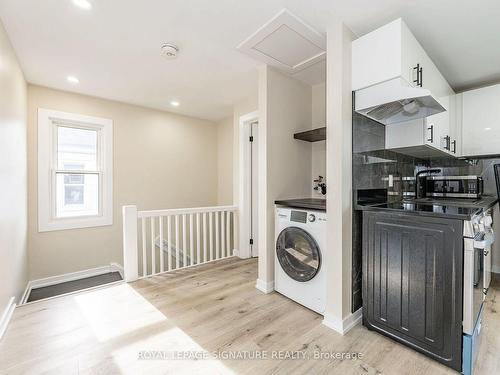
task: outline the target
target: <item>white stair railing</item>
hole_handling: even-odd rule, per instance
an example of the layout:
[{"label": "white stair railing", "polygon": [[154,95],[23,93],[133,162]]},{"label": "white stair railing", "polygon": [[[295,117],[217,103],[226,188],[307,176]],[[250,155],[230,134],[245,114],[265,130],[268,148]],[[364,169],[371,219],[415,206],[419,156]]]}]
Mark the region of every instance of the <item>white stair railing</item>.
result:
[{"label": "white stair railing", "polygon": [[129,282],[142,278],[162,273],[189,267],[232,256],[237,242],[235,227],[237,227],[237,206],[226,206],[138,211],[136,206],[123,206],[123,248],[125,281]]}]

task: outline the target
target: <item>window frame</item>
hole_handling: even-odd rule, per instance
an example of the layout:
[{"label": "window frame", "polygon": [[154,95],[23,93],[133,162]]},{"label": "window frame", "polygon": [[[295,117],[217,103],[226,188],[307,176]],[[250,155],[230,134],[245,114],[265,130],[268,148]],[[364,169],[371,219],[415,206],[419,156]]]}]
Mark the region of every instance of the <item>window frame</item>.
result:
[{"label": "window frame", "polygon": [[[38,113],[38,231],[41,232],[112,225],[113,221],[113,120],[39,108]],[[98,214],[89,216],[56,217],[56,182],[57,174],[65,172],[77,174],[99,174],[99,191]],[[72,170],[58,169],[57,160],[57,132],[58,126],[97,131],[97,163],[95,171],[83,170]]]}]

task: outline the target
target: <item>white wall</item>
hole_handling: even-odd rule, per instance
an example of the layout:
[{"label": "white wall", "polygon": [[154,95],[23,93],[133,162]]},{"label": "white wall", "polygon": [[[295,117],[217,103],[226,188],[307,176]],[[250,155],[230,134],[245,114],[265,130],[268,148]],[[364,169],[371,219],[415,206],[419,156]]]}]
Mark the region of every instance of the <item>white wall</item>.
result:
[{"label": "white wall", "polygon": [[[317,128],[326,126],[326,83],[316,85],[312,86],[312,127]],[[321,175],[326,179],[326,141],[312,142],[312,178],[314,179]],[[312,197],[317,198],[327,198],[320,192],[312,189]]]},{"label": "white wall", "polygon": [[274,219],[275,211],[274,203],[276,199],[304,197],[311,196],[311,143],[298,141],[293,138],[294,133],[311,127],[311,116],[312,96],[311,87],[278,72],[267,66],[260,66],[259,71],[259,136],[258,140],[259,154],[258,166],[259,170],[259,221],[258,225],[259,239],[259,268],[257,285],[261,290],[267,288],[274,280]]},{"label": "white wall", "polygon": [[324,324],[342,333],[349,324],[351,300],[351,286],[352,226],[352,116],[351,71],[351,43],[354,37],[353,33],[340,21],[334,21],[327,30],[327,162],[328,188],[327,193],[327,244],[328,252],[326,258],[327,282],[327,301]]},{"label": "white wall", "polygon": [[0,22],[0,181],[1,185],[0,204],[0,318],[12,296],[18,301],[27,283],[27,150],[26,139],[27,123],[26,119],[27,107],[27,86],[21,69],[6,33]]},{"label": "white wall", "polygon": [[[122,263],[121,205],[136,204],[139,209],[148,209],[211,206],[216,205],[218,196],[217,161],[217,127],[214,123],[161,111],[30,85],[28,107],[29,217],[29,258],[30,280],[107,265],[111,262]],[[38,233],[37,226],[37,108],[44,108],[112,119],[114,124],[114,220],[111,226]]]},{"label": "white wall", "polygon": [[232,205],[233,199],[233,129],[234,125],[232,116],[217,122],[217,140],[218,166],[217,170],[218,176],[218,190],[217,199],[218,205]]}]

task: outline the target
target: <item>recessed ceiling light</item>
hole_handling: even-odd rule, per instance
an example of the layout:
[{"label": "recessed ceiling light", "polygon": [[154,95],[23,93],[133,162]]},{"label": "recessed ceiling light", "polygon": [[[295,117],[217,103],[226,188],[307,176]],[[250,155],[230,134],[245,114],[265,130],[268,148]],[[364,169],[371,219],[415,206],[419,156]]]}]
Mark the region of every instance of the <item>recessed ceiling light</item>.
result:
[{"label": "recessed ceiling light", "polygon": [[72,83],[77,84],[79,83],[79,79],[77,77],[73,76],[68,76],[67,79],[68,82]]},{"label": "recessed ceiling light", "polygon": [[92,8],[92,4],[87,0],[72,0],[74,4],[80,8],[88,10]]},{"label": "recessed ceiling light", "polygon": [[485,131],[489,131],[493,128],[489,127],[484,128]]},{"label": "recessed ceiling light", "polygon": [[177,107],[181,104],[177,101],[174,100],[170,102],[170,105],[176,107]]}]

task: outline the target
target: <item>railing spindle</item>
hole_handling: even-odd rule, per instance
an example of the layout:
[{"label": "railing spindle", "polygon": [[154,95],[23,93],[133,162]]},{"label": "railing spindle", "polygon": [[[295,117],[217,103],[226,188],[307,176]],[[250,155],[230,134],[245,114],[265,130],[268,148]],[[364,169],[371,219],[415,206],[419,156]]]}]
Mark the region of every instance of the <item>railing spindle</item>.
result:
[{"label": "railing spindle", "polygon": [[186,267],[187,265],[187,250],[186,231],[186,216],[184,213],[182,216],[182,220],[183,240],[182,244],[183,256],[183,267]]},{"label": "railing spindle", "polygon": [[196,231],[197,235],[196,239],[197,247],[197,254],[196,263],[198,264],[200,263],[201,249],[201,242],[200,223],[200,214],[198,213],[196,213]]},{"label": "railing spindle", "polygon": [[220,243],[219,220],[219,212],[216,212],[215,215],[215,234],[216,238],[215,253],[215,259],[219,259],[220,255]]},{"label": "railing spindle", "polygon": [[167,216],[167,259],[168,271],[172,271],[172,260],[171,231],[171,215]]},{"label": "railing spindle", "polygon": [[210,245],[210,250],[209,259],[210,261],[213,260],[214,253],[213,248],[213,212],[210,212],[209,215],[209,227]]},{"label": "railing spindle", "polygon": [[190,251],[190,260],[189,264],[192,265],[194,264],[193,259],[194,261],[194,241],[193,222],[193,214],[189,214],[189,223]]},{"label": "railing spindle", "polygon": [[226,228],[227,226],[226,233],[226,242],[227,246],[226,249],[226,256],[231,256],[231,213],[232,212],[228,211],[226,213]]},{"label": "railing spindle", "polygon": [[164,245],[163,238],[164,240],[163,225],[163,216],[160,216],[159,219],[159,225],[160,245],[160,272],[164,272]]},{"label": "railing spindle", "polygon": [[203,262],[206,262],[207,260],[207,213],[203,213],[203,231],[204,247],[204,251]]},{"label": "railing spindle", "polygon": [[222,258],[225,257],[225,252],[226,246],[225,241],[226,239],[225,234],[225,230],[226,226],[225,225],[225,220],[226,214],[223,210],[221,213],[221,242],[222,246],[221,251],[221,256]]},{"label": "railing spindle", "polygon": [[176,257],[176,268],[177,270],[180,266],[180,262],[179,245],[179,218],[177,214],[175,217],[175,237]]},{"label": "railing spindle", "polygon": [[156,273],[155,244],[155,217],[151,217],[150,223],[151,227],[151,248],[152,266],[151,273],[152,275]]},{"label": "railing spindle", "polygon": [[142,218],[141,220],[142,234],[142,256],[143,276],[147,276],[147,252],[146,223],[147,218]]}]

